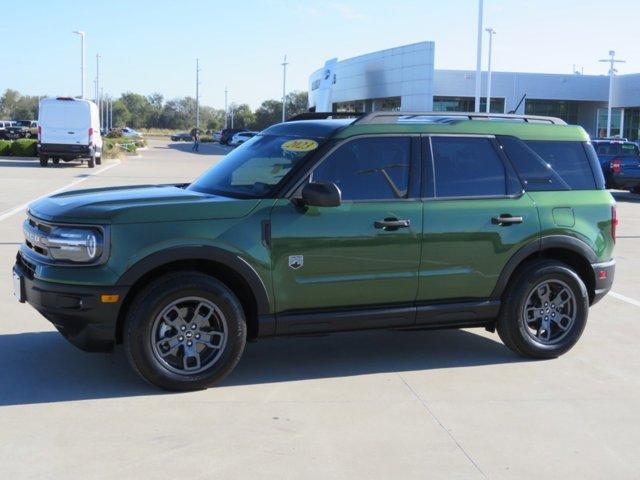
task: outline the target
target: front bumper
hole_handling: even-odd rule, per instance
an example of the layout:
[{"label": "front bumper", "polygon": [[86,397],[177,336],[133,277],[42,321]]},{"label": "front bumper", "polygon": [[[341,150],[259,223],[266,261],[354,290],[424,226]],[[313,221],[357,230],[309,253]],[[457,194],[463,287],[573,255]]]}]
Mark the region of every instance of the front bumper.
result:
[{"label": "front bumper", "polygon": [[[12,270],[22,277],[22,295],[24,300],[32,306],[56,327],[63,336],[74,345],[85,351],[103,351],[110,350],[115,343],[117,318],[128,287],[79,286],[47,282],[35,278],[33,266],[19,254]],[[115,303],[101,303],[101,295],[119,295],[119,301]]]},{"label": "front bumper", "polygon": [[595,282],[594,297],[591,303],[593,305],[603,298],[611,289],[613,283],[615,272],[615,259],[610,260],[609,262],[597,263],[591,265],[593,270]]}]

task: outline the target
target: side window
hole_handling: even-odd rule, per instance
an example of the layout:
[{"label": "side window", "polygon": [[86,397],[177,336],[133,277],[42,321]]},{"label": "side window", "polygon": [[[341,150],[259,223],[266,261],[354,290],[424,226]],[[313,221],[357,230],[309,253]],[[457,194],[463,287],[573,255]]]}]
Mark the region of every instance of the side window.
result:
[{"label": "side window", "polygon": [[498,138],[506,154],[509,158],[516,169],[527,191],[546,191],[569,190],[572,189],[553,168],[533,150],[518,138],[506,136],[500,136]]},{"label": "side window", "polygon": [[565,182],[574,190],[585,190],[596,189],[596,184],[588,156],[581,142],[565,141],[527,141],[526,144],[551,166],[552,169],[560,175]]},{"label": "side window", "polygon": [[381,136],[361,138],[349,141],[339,147],[326,158],[313,171],[312,176],[313,182],[333,182],[341,189],[343,200],[369,200],[406,198],[408,194],[409,184],[411,149],[411,137],[385,137]]},{"label": "side window", "polygon": [[435,174],[435,197],[502,196],[506,195],[506,174],[504,165],[494,148],[490,139],[486,138],[462,137],[441,137],[435,136],[431,138],[433,150],[433,158]]}]

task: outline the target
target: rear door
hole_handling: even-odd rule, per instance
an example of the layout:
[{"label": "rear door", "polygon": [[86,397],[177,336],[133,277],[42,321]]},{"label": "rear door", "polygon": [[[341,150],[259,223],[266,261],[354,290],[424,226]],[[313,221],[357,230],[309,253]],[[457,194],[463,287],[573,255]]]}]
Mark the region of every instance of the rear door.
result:
[{"label": "rear door", "polygon": [[418,302],[426,303],[438,300],[464,300],[489,298],[506,263],[518,249],[538,237],[540,226],[536,208],[531,198],[525,193],[514,171],[500,150],[495,138],[488,136],[432,136],[423,138],[423,149],[426,167],[426,199],[424,205],[423,233]]},{"label": "rear door", "polygon": [[68,99],[44,102],[41,103],[41,110],[39,116],[39,120],[41,128],[41,143],[46,144],[88,145],[89,139],[89,129],[91,126],[91,121],[88,103]]}]

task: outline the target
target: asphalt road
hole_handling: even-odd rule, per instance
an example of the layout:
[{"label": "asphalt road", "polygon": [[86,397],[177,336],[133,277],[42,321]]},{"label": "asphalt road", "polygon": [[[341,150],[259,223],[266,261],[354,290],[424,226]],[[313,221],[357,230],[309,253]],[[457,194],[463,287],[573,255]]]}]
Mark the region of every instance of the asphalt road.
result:
[{"label": "asphalt road", "polygon": [[288,479],[581,478],[640,478],[640,286],[640,195],[617,194],[621,222],[616,253],[618,264],[614,292],[592,309],[587,328],[579,344],[568,354],[553,361],[525,361],[502,346],[497,336],[479,329],[421,332],[373,332],[268,340],[249,344],[237,369],[220,387],[196,393],[168,394],[146,385],[131,372],[120,348],[112,354],[86,354],[69,345],[48,322],[27,305],[18,304],[11,295],[10,271],[20,242],[24,205],[38,197],[69,185],[73,188],[188,181],[217,161],[229,149],[203,144],[199,155],[190,153],[190,145],[153,141],[140,158],[107,163],[92,170],[74,164],[41,170],[37,162],[0,160],[0,273],[0,438],[0,478],[269,478]]}]

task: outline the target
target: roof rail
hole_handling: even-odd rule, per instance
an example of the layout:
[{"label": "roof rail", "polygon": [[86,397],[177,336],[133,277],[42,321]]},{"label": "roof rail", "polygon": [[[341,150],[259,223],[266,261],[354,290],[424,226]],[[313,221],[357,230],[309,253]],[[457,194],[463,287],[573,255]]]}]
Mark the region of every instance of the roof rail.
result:
[{"label": "roof rail", "polygon": [[[451,123],[455,121],[468,120],[504,120],[521,121],[529,123],[547,123],[557,125],[566,125],[565,121],[559,118],[542,116],[505,114],[462,112],[422,112],[380,111],[370,113],[357,118],[354,124],[406,123]],[[421,118],[422,117],[430,117],[429,119]]]},{"label": "roof rail", "polygon": [[285,121],[315,120],[330,119],[355,118],[359,118],[367,114],[366,113],[360,112],[306,112],[295,115]]}]

